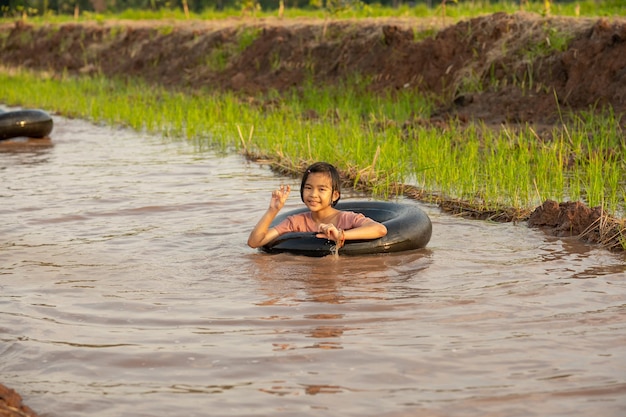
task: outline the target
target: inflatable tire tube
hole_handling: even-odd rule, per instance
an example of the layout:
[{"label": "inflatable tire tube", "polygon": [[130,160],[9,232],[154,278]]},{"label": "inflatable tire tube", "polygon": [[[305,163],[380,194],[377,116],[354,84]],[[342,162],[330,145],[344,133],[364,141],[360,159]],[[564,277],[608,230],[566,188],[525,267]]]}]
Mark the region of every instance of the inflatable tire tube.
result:
[{"label": "inflatable tire tube", "polygon": [[[346,241],[345,246],[338,251],[342,255],[358,255],[396,252],[424,248],[428,243],[432,234],[432,224],[427,214],[415,205],[386,202],[366,201],[362,202],[340,202],[336,208],[340,210],[358,212],[385,225],[387,229],[387,236],[371,240],[354,240]],[[284,234],[260,249],[271,254],[286,252],[301,255],[321,257],[331,254],[331,250],[335,243],[326,239],[317,238],[314,233],[293,232]],[[270,227],[274,227],[289,216],[307,211],[307,207],[285,213],[276,217]]]},{"label": "inflatable tire tube", "polygon": [[39,110],[20,110],[0,113],[0,141],[17,137],[40,138],[46,137],[52,131],[53,125],[53,120],[46,112]]}]

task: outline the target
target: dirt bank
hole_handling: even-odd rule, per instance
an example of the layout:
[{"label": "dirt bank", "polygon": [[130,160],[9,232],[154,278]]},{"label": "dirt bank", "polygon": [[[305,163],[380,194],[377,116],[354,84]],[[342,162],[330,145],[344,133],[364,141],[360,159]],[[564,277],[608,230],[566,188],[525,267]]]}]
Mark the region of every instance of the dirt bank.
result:
[{"label": "dirt bank", "polygon": [[20,395],[12,389],[9,388],[0,383],[0,417],[37,417],[37,414],[31,409],[22,403],[22,399]]},{"label": "dirt bank", "polygon": [[500,13],[443,27],[440,20],[381,19],[329,21],[307,20],[264,20],[198,21],[189,24],[161,22],[122,22],[104,24],[71,24],[35,27],[21,22],[0,27],[4,43],[0,56],[4,65],[73,73],[101,73],[108,76],[136,76],[168,86],[235,90],[248,94],[272,90],[283,91],[296,87],[311,76],[319,84],[332,85],[360,74],[371,80],[370,90],[386,91],[410,88],[437,96],[441,105],[438,116],[452,114],[469,119],[479,119],[494,123],[509,122],[547,123],[557,121],[558,111],[578,110],[609,105],[618,113],[626,112],[626,20],[545,18],[525,13],[510,14]]},{"label": "dirt bank", "polygon": [[[119,22],[33,26],[20,22],[0,26],[2,45],[0,56],[3,65],[66,73],[140,77],[150,82],[177,88],[231,90],[246,95],[255,95],[272,89],[281,92],[296,88],[309,78],[319,84],[331,85],[354,78],[358,74],[371,81],[367,88],[382,93],[409,89],[432,95],[439,105],[428,123],[440,124],[452,117],[462,121],[479,120],[491,125],[531,123],[539,133],[560,121],[560,114],[610,106],[617,114],[626,113],[626,19],[545,18],[525,13],[508,14],[500,13],[451,24],[439,20],[391,19],[343,20],[339,21],[258,19],[248,20],[176,22]],[[537,215],[531,224],[552,229],[557,233],[581,234],[598,221],[597,210],[591,210],[588,221],[554,226]],[[586,233],[587,239],[594,240],[594,234]],[[580,223],[580,228],[570,227]]]}]

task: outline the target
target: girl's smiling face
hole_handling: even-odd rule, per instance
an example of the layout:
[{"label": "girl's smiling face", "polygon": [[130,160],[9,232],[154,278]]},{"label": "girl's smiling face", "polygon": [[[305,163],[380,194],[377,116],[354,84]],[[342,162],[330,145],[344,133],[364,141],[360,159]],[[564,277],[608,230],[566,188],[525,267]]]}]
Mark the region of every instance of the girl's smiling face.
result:
[{"label": "girl's smiling face", "polygon": [[307,178],[303,190],[303,201],[308,208],[312,211],[319,211],[332,205],[332,202],[338,199],[340,195],[338,191],[333,190],[331,177],[326,173],[310,173]]}]

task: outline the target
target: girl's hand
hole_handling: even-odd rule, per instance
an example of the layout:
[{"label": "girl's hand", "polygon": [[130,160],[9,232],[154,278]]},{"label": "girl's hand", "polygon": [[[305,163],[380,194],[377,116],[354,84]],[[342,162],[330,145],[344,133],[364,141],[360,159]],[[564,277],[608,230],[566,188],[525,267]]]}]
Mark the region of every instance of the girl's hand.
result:
[{"label": "girl's hand", "polygon": [[325,238],[329,240],[332,240],[338,243],[342,247],[345,240],[345,238],[343,230],[339,229],[333,224],[320,224],[319,228],[319,232],[316,236],[319,238]]},{"label": "girl's hand", "polygon": [[278,211],[282,209],[288,197],[291,190],[290,185],[280,185],[280,189],[273,191],[272,196],[270,203],[270,208],[278,210]]}]

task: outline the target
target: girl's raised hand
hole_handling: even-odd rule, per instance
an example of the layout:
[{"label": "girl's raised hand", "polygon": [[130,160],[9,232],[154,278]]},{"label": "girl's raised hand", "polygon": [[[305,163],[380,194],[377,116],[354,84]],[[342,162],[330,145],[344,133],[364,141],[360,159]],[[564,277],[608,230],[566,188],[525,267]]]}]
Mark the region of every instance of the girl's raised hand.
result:
[{"label": "girl's raised hand", "polygon": [[291,189],[290,185],[280,185],[280,189],[273,191],[271,200],[270,204],[270,208],[276,209],[277,210],[281,210],[285,203],[289,195]]}]

